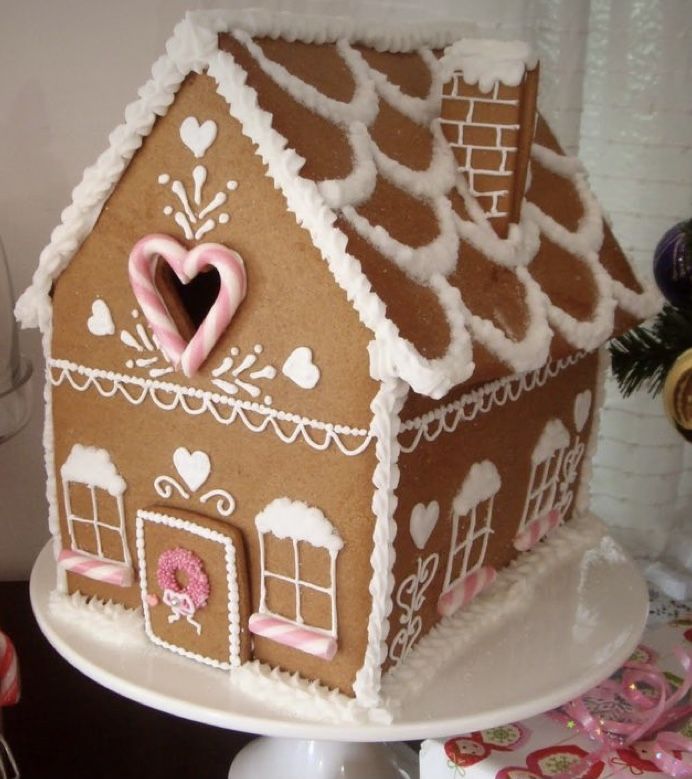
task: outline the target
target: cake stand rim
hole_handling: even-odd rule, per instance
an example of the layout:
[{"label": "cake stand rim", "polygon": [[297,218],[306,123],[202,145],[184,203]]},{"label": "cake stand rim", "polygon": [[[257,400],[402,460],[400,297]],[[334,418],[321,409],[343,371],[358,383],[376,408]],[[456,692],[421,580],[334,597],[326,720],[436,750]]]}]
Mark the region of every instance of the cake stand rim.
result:
[{"label": "cake stand rim", "polygon": [[[52,542],[48,541],[39,554],[32,569],[30,581],[30,596],[32,608],[40,629],[53,648],[70,664],[89,678],[108,689],[143,705],[190,720],[222,728],[273,737],[358,742],[414,740],[443,737],[484,729],[522,720],[557,707],[590,689],[617,670],[627,659],[637,645],[645,628],[648,611],[648,591],[641,573],[629,556],[617,575],[628,577],[633,599],[628,610],[628,636],[610,657],[549,692],[507,705],[455,716],[428,716],[421,718],[396,718],[390,723],[367,721],[334,722],[311,720],[273,709],[253,713],[251,709],[264,706],[260,701],[251,701],[242,695],[227,709],[179,697],[132,680],[105,667],[74,643],[74,638],[49,611],[49,599],[56,581]],[[146,650],[165,663],[183,662],[186,668],[195,667],[198,673],[208,673],[218,680],[219,670],[196,664],[153,645]],[[118,648],[101,644],[105,653],[116,653]],[[640,616],[632,622],[632,613]],[[565,669],[565,677],[569,677],[569,669]]]}]

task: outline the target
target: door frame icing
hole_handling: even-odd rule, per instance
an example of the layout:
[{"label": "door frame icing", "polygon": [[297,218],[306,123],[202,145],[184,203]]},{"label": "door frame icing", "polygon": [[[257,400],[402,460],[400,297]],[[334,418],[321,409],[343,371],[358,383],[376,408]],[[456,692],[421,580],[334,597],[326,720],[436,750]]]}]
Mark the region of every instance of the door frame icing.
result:
[{"label": "door frame icing", "polygon": [[[232,537],[188,519],[172,516],[160,510],[152,509],[138,509],[136,516],[136,537],[140,584],[145,633],[152,642],[173,652],[223,670],[239,667],[242,663],[241,654],[241,636],[242,630],[240,608],[240,580],[238,574],[243,574],[238,568],[239,562],[234,541]],[[145,523],[162,525],[189,533],[219,544],[224,548],[228,589],[228,623],[229,627],[228,646],[228,662],[221,662],[170,643],[157,635],[152,628],[148,598],[147,564],[144,533]]]}]

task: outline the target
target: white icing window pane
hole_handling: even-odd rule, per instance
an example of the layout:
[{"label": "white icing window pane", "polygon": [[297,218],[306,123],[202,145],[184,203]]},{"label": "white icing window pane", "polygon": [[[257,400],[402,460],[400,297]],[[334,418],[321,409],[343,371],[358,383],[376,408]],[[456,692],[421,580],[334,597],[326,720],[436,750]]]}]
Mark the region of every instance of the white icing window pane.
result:
[{"label": "white icing window pane", "polygon": [[110,526],[119,529],[121,525],[117,500],[103,489],[96,489],[95,492],[98,515],[98,519],[101,524]]},{"label": "white icing window pane", "polygon": [[115,529],[110,527],[105,527],[101,525],[99,531],[101,541],[102,555],[105,559],[126,563],[121,535],[119,529]]},{"label": "white icing window pane", "polygon": [[299,542],[298,546],[300,579],[325,588],[332,586],[330,572],[331,568],[330,555],[328,550],[322,547],[316,547],[311,544],[304,542]]},{"label": "white icing window pane", "polygon": [[453,561],[451,575],[451,581],[454,582],[463,575],[465,553],[467,547],[468,535],[471,528],[471,516],[459,517],[457,540],[457,545],[455,549],[451,551],[453,557]]},{"label": "white icing window pane", "polygon": [[288,577],[294,579],[294,553],[292,540],[288,538],[280,539],[270,533],[264,535],[265,549],[265,571]]},{"label": "white icing window pane", "polygon": [[555,490],[553,485],[549,485],[543,492],[541,499],[536,511],[536,516],[538,517],[543,515],[551,509],[554,501]]},{"label": "white icing window pane", "polygon": [[332,612],[331,597],[327,594],[315,591],[305,587],[301,587],[301,611],[304,624],[311,627],[319,628],[329,631],[332,627],[331,622]]},{"label": "white icing window pane", "polygon": [[467,576],[482,566],[485,549],[484,550],[483,535],[480,536],[476,536],[471,544],[467,570],[466,570],[465,575]]},{"label": "white icing window pane", "polygon": [[91,492],[88,486],[80,483],[68,482],[66,487],[69,491],[70,508],[73,515],[82,518],[92,520],[94,519]]},{"label": "white icing window pane", "polygon": [[269,612],[278,616],[282,616],[290,620],[296,620],[296,610],[295,585],[293,581],[284,581],[267,575],[265,579],[266,593],[266,607]]},{"label": "white icing window pane", "polygon": [[98,542],[94,523],[90,521],[86,522],[77,521],[73,523],[73,531],[77,550],[93,555],[98,555],[99,551],[98,546]]}]

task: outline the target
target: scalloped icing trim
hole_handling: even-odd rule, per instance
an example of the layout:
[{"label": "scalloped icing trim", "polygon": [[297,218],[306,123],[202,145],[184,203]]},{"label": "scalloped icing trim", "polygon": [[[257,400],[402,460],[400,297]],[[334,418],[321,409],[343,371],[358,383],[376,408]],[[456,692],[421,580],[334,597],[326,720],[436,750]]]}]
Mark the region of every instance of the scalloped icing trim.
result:
[{"label": "scalloped icing trim", "polygon": [[[66,381],[75,391],[83,392],[93,388],[102,396],[108,398],[118,394],[133,405],[139,405],[149,398],[160,410],[169,411],[180,408],[186,413],[193,416],[208,412],[220,424],[229,425],[238,420],[253,432],[261,432],[270,428],[280,440],[289,444],[299,440],[320,451],[327,449],[333,444],[343,455],[356,456],[368,448],[374,435],[373,431],[313,420],[248,401],[244,401],[216,393],[152,379],[146,379],[79,365],[68,361],[48,358],[47,363],[47,383],[59,387]],[[259,422],[253,421],[252,416],[260,418]]]},{"label": "scalloped icing trim", "polygon": [[401,424],[399,442],[401,451],[408,454],[415,450],[422,441],[433,442],[443,433],[452,433],[463,423],[471,422],[480,414],[489,412],[493,407],[516,401],[522,394],[543,386],[565,369],[576,364],[586,356],[584,353],[576,353],[565,358],[547,363],[540,369],[523,374],[508,377],[488,383],[469,392],[451,403],[445,404],[422,415],[405,421]]},{"label": "scalloped icing trim", "polygon": [[[433,88],[426,99],[410,98],[367,62],[349,43],[359,41],[382,51],[418,51],[431,70],[433,86],[441,82],[441,66],[426,46],[443,47],[462,37],[464,30],[420,25],[390,30],[358,22],[249,11],[245,12],[198,12],[186,15],[166,45],[167,54],[155,63],[150,81],[139,90],[140,99],[126,108],[125,123],[112,131],[109,149],[86,172],[41,258],[33,283],[17,303],[16,314],[24,326],[39,325],[45,331],[50,319],[50,286],[95,224],[101,208],[157,118],[165,114],[186,74],[207,69],[251,140],[298,221],[306,229],[375,341],[369,347],[371,376],[380,381],[401,377],[418,393],[438,398],[471,376],[474,369],[471,336],[517,372],[537,368],[546,360],[553,327],[576,349],[594,349],[612,332],[614,307],[619,303],[628,313],[644,318],[656,310],[659,299],[648,290],[642,295],[609,278],[596,256],[602,240],[602,216],[577,162],[535,145],[532,156],[555,173],[572,179],[583,202],[585,215],[576,233],[570,233],[530,203],[525,203],[520,223],[505,241],[496,237],[477,203],[464,192],[472,221],[460,220],[441,191],[445,159],[453,165],[442,134],[433,120],[433,159],[428,171],[410,171],[375,148],[365,129],[376,111],[378,94],[413,120],[425,124],[434,108]],[[344,181],[312,182],[299,177],[304,161],[271,126],[271,116],[258,107],[256,93],[246,85],[246,75],[228,53],[218,51],[217,36],[222,30],[238,37],[266,72],[293,97],[346,130],[354,150],[355,168]],[[360,233],[415,280],[426,285],[436,294],[449,324],[450,342],[447,354],[435,360],[425,359],[386,316],[386,306],[373,291],[357,260],[346,252],[346,237],[334,227],[338,207]],[[491,322],[474,315],[445,278],[456,266],[460,238],[470,241],[492,261],[515,268],[520,283],[526,288],[526,303],[530,313],[527,334],[516,342]],[[251,37],[264,35],[308,42],[335,41],[356,82],[354,98],[348,103],[332,100],[266,57]],[[551,303],[525,270],[539,246],[541,231],[590,268],[599,294],[593,321],[580,322]],[[403,188],[431,200],[439,223],[439,236],[428,245],[415,249],[398,242],[380,226],[373,226],[354,212],[354,206],[370,196],[377,172]]]},{"label": "scalloped icing trim", "polygon": [[606,542],[612,547],[614,543],[607,535],[604,525],[592,514],[574,518],[554,530],[544,542],[518,558],[498,574],[493,586],[463,609],[452,616],[442,618],[414,647],[403,663],[385,673],[382,680],[382,690],[386,707],[394,716],[402,704],[411,699],[425,687],[442,668],[457,658],[461,660],[463,653],[505,620],[530,610],[540,597],[542,581],[567,563]]}]

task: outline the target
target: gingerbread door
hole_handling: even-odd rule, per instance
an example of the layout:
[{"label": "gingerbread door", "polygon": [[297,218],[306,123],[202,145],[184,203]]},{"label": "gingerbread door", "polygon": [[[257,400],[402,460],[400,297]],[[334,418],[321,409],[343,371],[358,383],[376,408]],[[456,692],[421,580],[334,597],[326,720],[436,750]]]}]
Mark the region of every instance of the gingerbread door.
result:
[{"label": "gingerbread door", "polygon": [[137,512],[137,543],[142,602],[147,635],[155,643],[177,653],[213,666],[226,669],[236,667],[249,658],[248,617],[248,581],[242,536],[239,530],[225,523],[192,513],[169,508],[154,507]]}]

